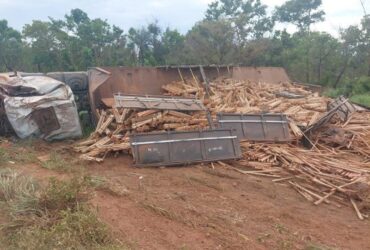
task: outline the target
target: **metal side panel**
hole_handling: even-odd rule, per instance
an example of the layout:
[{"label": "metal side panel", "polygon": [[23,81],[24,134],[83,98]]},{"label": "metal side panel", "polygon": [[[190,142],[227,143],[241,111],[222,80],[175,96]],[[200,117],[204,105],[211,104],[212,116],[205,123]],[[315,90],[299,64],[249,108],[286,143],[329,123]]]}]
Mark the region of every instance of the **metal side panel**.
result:
[{"label": "metal side panel", "polygon": [[219,129],[221,130],[191,131],[181,132],[173,131],[162,133],[155,133],[137,134],[131,135],[130,140],[133,155],[136,166],[158,166],[179,165],[183,165],[200,162],[208,162],[221,160],[236,159],[241,158],[241,151],[238,138],[231,130]]},{"label": "metal side panel", "polygon": [[315,133],[315,132],[319,131],[323,127],[331,121],[335,114],[338,114],[341,118],[344,123],[350,116],[352,114],[349,107],[347,106],[349,102],[348,99],[344,98],[339,98],[327,106],[329,110],[318,119],[315,123],[308,126],[304,132],[305,136],[303,137],[302,138],[302,142],[304,146],[308,148],[312,148],[314,146],[311,141],[313,135],[314,137]]},{"label": "metal side panel", "polygon": [[205,108],[201,101],[196,99],[190,98],[176,98],[164,96],[150,96],[128,95],[124,95],[116,94],[114,96],[115,106],[118,107],[128,108],[149,109],[168,110],[191,111],[200,111],[205,110]]},{"label": "metal side panel", "polygon": [[264,141],[283,142],[291,140],[289,130],[289,126],[288,121],[286,115],[282,114],[226,114],[219,113],[217,116],[217,122],[219,127],[226,129],[231,129],[235,131],[239,139],[245,139],[253,141]]}]

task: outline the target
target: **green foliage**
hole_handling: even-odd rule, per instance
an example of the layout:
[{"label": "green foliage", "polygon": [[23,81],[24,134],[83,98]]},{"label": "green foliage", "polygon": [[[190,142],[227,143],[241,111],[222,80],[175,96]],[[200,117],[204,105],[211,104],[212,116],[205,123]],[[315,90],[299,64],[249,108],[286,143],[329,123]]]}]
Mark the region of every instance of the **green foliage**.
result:
[{"label": "green foliage", "polygon": [[[131,28],[125,32],[118,27],[98,18],[94,19],[80,9],[73,9],[61,19],[50,18],[46,21],[36,20],[24,26],[22,34],[8,26],[6,20],[0,21],[0,70],[46,71],[69,71],[84,70],[92,66],[131,66],[135,65],[148,66],[186,64],[229,64],[251,66],[277,66],[286,68],[289,74],[294,81],[318,84],[335,89],[339,93],[350,95],[366,90],[366,84],[355,85],[355,81],[362,76],[370,76],[370,15],[365,15],[362,19],[361,24],[342,29],[339,39],[324,32],[310,32],[310,26],[323,20],[325,13],[321,10],[322,0],[289,0],[277,8],[272,15],[268,13],[266,5],[260,0],[216,0],[209,5],[203,20],[197,23],[184,36],[175,29],[163,28],[155,21],[138,28]],[[274,29],[275,21],[296,25],[300,31],[290,34],[285,30]]]},{"label": "green foliage", "polygon": [[322,0],[290,0],[286,2],[281,6],[276,8],[275,13],[275,18],[279,21],[285,23],[291,23],[297,26],[300,31],[309,31],[311,24],[324,20],[325,12],[321,10],[317,10],[322,4]]},{"label": "green foliage", "polygon": [[267,32],[271,31],[274,24],[271,18],[267,16],[267,11],[266,13],[267,6],[262,4],[260,0],[218,0],[210,4],[206,13],[206,19],[212,21],[226,20],[231,23],[234,30],[239,43],[244,44],[248,39],[255,38],[261,38]]},{"label": "green foliage", "polygon": [[7,20],[0,20],[0,70],[12,71],[20,68],[22,48],[21,35],[19,32],[8,26]]},{"label": "green foliage", "polygon": [[323,94],[333,98],[334,98],[341,95],[348,96],[350,97],[350,100],[356,103],[370,107],[370,77],[363,76],[359,78],[354,80],[352,80],[346,79],[347,84],[344,84],[340,86],[335,89],[331,88],[326,90]]},{"label": "green foliage", "polygon": [[231,25],[228,21],[223,20],[219,21],[204,21],[194,26],[192,30],[188,34],[185,43],[185,48],[187,56],[187,62],[195,64],[199,63],[206,64],[221,64],[227,62],[231,62],[233,57],[235,54],[234,46],[232,42],[233,40],[233,34],[232,30]]},{"label": "green foliage", "polygon": [[178,60],[174,59],[174,55],[172,54],[181,49],[183,45],[184,37],[176,30],[172,30],[168,28],[163,32],[161,28],[156,21],[145,27],[138,29],[131,28],[128,33],[129,47],[134,50],[138,50],[137,59],[138,63],[142,66],[147,65],[153,66],[158,65],[164,65],[171,61],[174,63],[180,63]]},{"label": "green foliage", "polygon": [[50,178],[49,184],[47,188],[40,196],[40,206],[48,211],[59,211],[69,209],[72,211],[77,210],[81,202],[87,201],[88,197],[87,188],[84,179],[78,178],[74,178],[68,182],[58,180],[54,178]]},{"label": "green foliage", "polygon": [[336,89],[331,88],[327,89],[322,93],[326,96],[333,98],[335,98],[341,95],[344,95],[345,91],[343,88],[338,88]]},{"label": "green foliage", "polygon": [[61,249],[126,249],[125,247],[115,244],[111,238],[108,228],[98,219],[94,213],[86,208],[80,208],[79,210],[73,212],[69,210],[62,211],[60,215],[61,219],[49,227],[33,226],[27,227],[23,227],[9,235],[7,239],[4,242],[8,249]]},{"label": "green foliage", "polygon": [[368,94],[360,94],[354,95],[350,97],[350,100],[354,102],[365,106],[370,107],[370,93],[366,93]]},{"label": "green foliage", "polygon": [[353,84],[352,93],[356,95],[357,94],[369,94],[370,96],[370,75],[369,77],[365,76],[362,76]]}]

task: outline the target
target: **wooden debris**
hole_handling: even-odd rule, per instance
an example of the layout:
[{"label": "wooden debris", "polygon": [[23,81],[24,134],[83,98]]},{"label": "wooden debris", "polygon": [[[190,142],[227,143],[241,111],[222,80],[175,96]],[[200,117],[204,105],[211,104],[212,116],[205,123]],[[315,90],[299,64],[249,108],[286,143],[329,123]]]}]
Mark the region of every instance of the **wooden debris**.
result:
[{"label": "wooden debris", "polygon": [[[324,203],[337,205],[337,202],[353,206],[359,219],[363,219],[367,215],[361,213],[355,202],[361,204],[367,201],[362,197],[370,197],[370,112],[354,113],[345,124],[334,116],[332,120],[313,134],[309,139],[314,146],[311,150],[304,149],[299,143],[299,139],[305,136],[301,129],[313,124],[325,113],[329,98],[323,97],[304,88],[304,86],[287,83],[275,84],[235,80],[226,78],[220,78],[209,83],[209,96],[193,74],[193,79],[185,79],[181,74],[182,80],[168,84],[162,87],[166,95],[199,98],[210,112],[213,120],[218,112],[255,113],[265,112],[272,113],[283,113],[289,116],[290,130],[294,145],[241,142],[243,159],[229,164],[218,162],[221,166],[230,168],[242,174],[275,178],[271,181],[278,183],[287,183],[307,200],[317,205]],[[130,133],[174,130],[178,131],[195,130],[208,128],[206,112],[186,112],[150,110],[134,110],[118,108],[104,110],[98,110],[99,120],[95,132],[86,140],[75,145],[75,151],[82,153],[81,159],[100,162],[111,152],[122,152],[126,154],[130,153],[129,138]],[[304,98],[287,98],[278,93],[293,93]],[[244,171],[240,168],[250,168]]]}]

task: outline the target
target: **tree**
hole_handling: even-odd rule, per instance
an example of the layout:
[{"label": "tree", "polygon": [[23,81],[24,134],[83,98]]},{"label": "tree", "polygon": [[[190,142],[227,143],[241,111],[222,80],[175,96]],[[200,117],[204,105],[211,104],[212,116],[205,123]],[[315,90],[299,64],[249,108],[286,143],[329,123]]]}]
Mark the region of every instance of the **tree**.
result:
[{"label": "tree", "polygon": [[177,50],[181,50],[184,41],[184,37],[176,30],[172,30],[169,28],[167,28],[164,33],[156,20],[155,22],[150,23],[145,27],[138,29],[131,28],[128,35],[129,45],[133,50],[137,51],[137,55],[138,59],[140,65],[164,65],[168,63],[168,59],[171,58],[172,62],[178,62],[178,56],[176,56],[174,52]]},{"label": "tree", "polygon": [[362,52],[358,50],[361,43],[361,37],[362,33],[360,29],[356,26],[351,26],[346,29],[341,31],[341,35],[342,43],[339,53],[341,57],[342,65],[338,68],[340,69],[336,79],[334,82],[334,88],[338,87],[349,66],[356,60],[356,56],[357,54]]},{"label": "tree", "polygon": [[13,70],[19,69],[21,62],[22,46],[21,35],[19,32],[8,26],[8,22],[5,20],[0,20],[0,70],[3,69],[10,71],[15,71]]},{"label": "tree", "polygon": [[66,33],[72,33],[69,38],[73,46],[79,45],[83,60],[79,62],[85,67],[89,67],[95,65],[103,65],[107,61],[105,57],[106,52],[111,50],[113,46],[117,51],[125,50],[126,40],[123,34],[123,30],[116,26],[112,26],[105,20],[99,18],[95,19],[90,19],[86,13],[79,9],[73,9],[70,14],[65,16],[65,20],[62,24],[62,27]]},{"label": "tree", "polygon": [[182,60],[184,56],[182,53],[185,43],[185,37],[182,35],[176,30],[172,30],[168,27],[163,34],[162,37],[162,42],[164,49],[164,57],[165,63],[166,65],[181,64],[183,60]]},{"label": "tree", "polygon": [[291,23],[297,26],[299,30],[305,32],[309,31],[312,24],[319,22],[324,20],[325,12],[317,9],[322,5],[322,0],[290,0],[286,2],[281,6],[276,8],[274,16],[277,21],[284,23]]},{"label": "tree", "polygon": [[134,50],[137,50],[138,57],[138,61],[141,66],[144,66],[148,60],[146,59],[149,57],[150,51],[150,32],[143,27],[141,29],[137,29],[131,28],[130,29],[128,33],[129,42],[129,46]]},{"label": "tree", "polygon": [[331,80],[332,80],[338,66],[338,48],[340,47],[340,43],[333,37],[329,34],[324,32],[314,32],[310,34],[310,39],[309,39],[311,46],[309,53],[311,66],[312,71],[311,76],[312,82],[318,84],[329,84]]},{"label": "tree", "polygon": [[366,51],[367,60],[367,76],[370,77],[370,15],[365,15],[362,20],[361,24],[362,28],[361,27],[362,33],[362,35],[363,51]]},{"label": "tree", "polygon": [[233,42],[234,38],[234,34],[231,28],[231,24],[226,20],[220,20],[218,21],[203,21],[194,26],[191,31],[190,30],[186,36],[185,43],[185,48],[187,56],[187,62],[197,64],[223,64],[231,62],[233,57],[235,56],[235,46]]},{"label": "tree", "polygon": [[248,40],[253,39],[258,39],[263,37],[265,33],[270,32],[274,25],[273,20],[267,16],[266,10],[267,6],[262,4],[260,0],[217,0],[209,5],[208,9],[206,12],[206,20],[211,21],[218,21],[225,20],[230,23],[231,26],[235,32],[237,40],[241,47],[245,45]]},{"label": "tree", "polygon": [[27,41],[27,46],[31,47],[32,55],[32,63],[37,66],[37,71],[42,72],[50,71],[56,68],[58,64],[57,55],[58,51],[57,46],[54,35],[50,28],[50,23],[41,21],[33,21],[32,24],[25,25],[23,31],[23,35]]}]

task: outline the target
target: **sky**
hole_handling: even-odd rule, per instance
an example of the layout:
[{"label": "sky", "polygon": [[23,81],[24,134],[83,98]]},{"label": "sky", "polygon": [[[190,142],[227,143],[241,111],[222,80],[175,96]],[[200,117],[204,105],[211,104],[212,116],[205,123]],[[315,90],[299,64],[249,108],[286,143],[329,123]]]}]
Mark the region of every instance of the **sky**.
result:
[{"label": "sky", "polygon": [[[185,33],[198,21],[204,18],[205,12],[209,3],[213,2],[213,0],[0,0],[0,19],[7,19],[10,26],[18,30],[22,30],[22,27],[33,20],[48,20],[49,15],[55,19],[62,19],[64,15],[74,8],[79,8],[88,13],[90,18],[99,18],[104,19],[126,31],[131,27],[139,28],[157,19],[163,27],[177,28],[181,33]],[[337,37],[340,28],[345,28],[351,25],[359,24],[364,13],[359,0],[323,0],[323,4],[322,8],[326,13],[326,20],[313,26],[313,30],[326,31]],[[275,6],[281,5],[286,0],[261,0],[263,4],[267,4],[269,12],[273,10]],[[363,0],[367,13],[370,13],[370,0]],[[286,26],[288,30],[293,31],[293,26]]]}]

